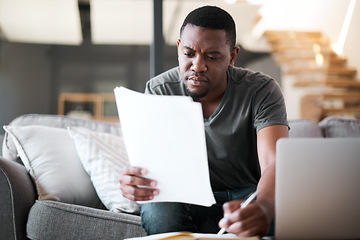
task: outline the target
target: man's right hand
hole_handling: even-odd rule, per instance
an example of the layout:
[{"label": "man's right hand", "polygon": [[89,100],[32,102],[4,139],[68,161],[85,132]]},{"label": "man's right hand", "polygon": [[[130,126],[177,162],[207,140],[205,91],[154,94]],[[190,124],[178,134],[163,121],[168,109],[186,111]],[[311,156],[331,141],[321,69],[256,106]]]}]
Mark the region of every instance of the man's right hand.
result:
[{"label": "man's right hand", "polygon": [[121,173],[120,182],[120,188],[124,197],[133,201],[143,201],[152,200],[155,196],[159,195],[159,190],[155,188],[157,184],[156,181],[145,177],[149,171],[143,168],[130,166],[127,166],[122,169]]}]

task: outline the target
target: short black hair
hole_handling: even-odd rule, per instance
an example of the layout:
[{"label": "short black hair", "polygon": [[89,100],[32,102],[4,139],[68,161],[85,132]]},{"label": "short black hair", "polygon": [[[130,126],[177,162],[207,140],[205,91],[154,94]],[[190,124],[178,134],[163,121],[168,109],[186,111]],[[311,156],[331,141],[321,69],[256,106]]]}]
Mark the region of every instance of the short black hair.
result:
[{"label": "short black hair", "polygon": [[226,34],[227,42],[230,44],[231,52],[235,46],[236,42],[236,30],[235,23],[232,17],[229,13],[222,9],[218,7],[214,6],[203,6],[192,11],[188,14],[183,23],[180,30],[180,37],[182,33],[187,24],[189,24],[204,28],[219,30],[225,30]]}]

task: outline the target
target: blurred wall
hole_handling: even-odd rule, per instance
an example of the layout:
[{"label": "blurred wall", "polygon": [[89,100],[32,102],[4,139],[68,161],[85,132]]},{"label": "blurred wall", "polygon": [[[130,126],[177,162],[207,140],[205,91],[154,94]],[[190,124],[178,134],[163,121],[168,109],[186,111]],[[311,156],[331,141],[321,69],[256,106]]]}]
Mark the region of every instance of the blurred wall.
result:
[{"label": "blurred wall", "polygon": [[[8,124],[11,120],[20,115],[30,113],[57,114],[58,95],[62,92],[93,92],[97,93],[112,92],[115,86],[124,86],[139,92],[143,92],[150,75],[149,66],[149,46],[134,46],[94,45],[86,42],[80,46],[63,46],[17,43],[11,43],[4,41],[0,41],[0,126]],[[280,81],[280,71],[268,53],[256,53],[248,51],[242,48],[235,65],[238,66],[249,67],[257,71],[263,71]],[[177,51],[176,46],[166,46],[164,59],[165,64],[164,70],[177,66]],[[0,136],[4,132],[1,127]]]},{"label": "blurred wall", "polygon": [[[86,43],[80,46],[57,46],[17,43],[12,43],[0,40],[0,127],[8,123],[17,116],[29,113],[43,113],[56,114],[58,96],[60,92],[112,92],[115,86],[124,86],[143,93],[145,84],[149,77],[149,46],[97,46]],[[176,47],[172,46],[167,48],[165,59],[166,63],[164,67],[169,68],[177,65]],[[4,133],[2,127],[0,133]]]},{"label": "blurred wall", "polygon": [[7,123],[16,116],[28,112],[46,113],[50,111],[51,101],[51,90],[52,84],[50,80],[51,78],[51,61],[49,57],[50,46],[44,45],[20,44],[5,42],[0,42],[0,122],[1,126]]}]

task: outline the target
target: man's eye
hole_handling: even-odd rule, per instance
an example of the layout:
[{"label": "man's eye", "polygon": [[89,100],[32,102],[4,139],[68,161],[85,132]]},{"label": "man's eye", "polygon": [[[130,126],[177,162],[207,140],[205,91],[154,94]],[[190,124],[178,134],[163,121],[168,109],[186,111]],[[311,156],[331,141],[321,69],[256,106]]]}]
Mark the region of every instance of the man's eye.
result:
[{"label": "man's eye", "polygon": [[208,56],[208,59],[213,60],[217,60],[218,58],[219,57]]},{"label": "man's eye", "polygon": [[184,53],[185,56],[191,57],[195,54],[192,53]]}]

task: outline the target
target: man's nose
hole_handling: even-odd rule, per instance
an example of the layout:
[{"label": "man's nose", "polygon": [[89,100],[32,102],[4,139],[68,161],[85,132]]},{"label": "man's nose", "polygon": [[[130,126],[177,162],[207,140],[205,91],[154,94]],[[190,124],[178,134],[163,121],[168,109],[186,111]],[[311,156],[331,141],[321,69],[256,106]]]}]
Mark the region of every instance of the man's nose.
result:
[{"label": "man's nose", "polygon": [[192,63],[191,70],[195,72],[205,72],[207,70],[207,66],[204,58],[203,57],[198,55],[194,58]]}]

